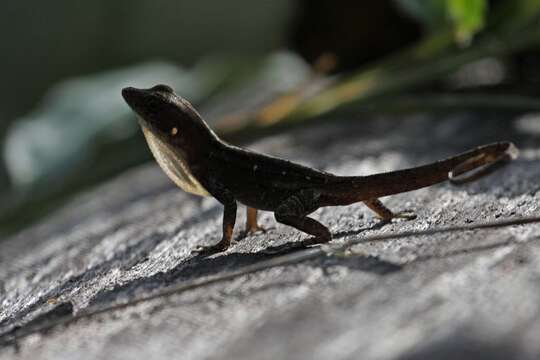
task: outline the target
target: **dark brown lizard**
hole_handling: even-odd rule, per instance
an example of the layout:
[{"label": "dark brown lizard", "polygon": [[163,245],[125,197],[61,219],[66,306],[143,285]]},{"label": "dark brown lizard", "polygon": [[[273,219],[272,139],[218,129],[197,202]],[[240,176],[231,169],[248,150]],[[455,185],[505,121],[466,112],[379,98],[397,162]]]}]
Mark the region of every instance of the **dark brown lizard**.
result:
[{"label": "dark brown lizard", "polygon": [[[348,205],[362,201],[385,222],[397,217],[414,218],[412,213],[393,213],[377,198],[422,188],[477,170],[477,174],[464,180],[469,180],[488,172],[490,167],[516,157],[518,152],[511,142],[501,142],[482,146],[450,158],[419,167],[367,176],[338,176],[280,159],[230,145],[222,141],[209,127],[189,102],[176,94],[167,85],[158,85],[149,89],[125,88],[122,92],[123,97],[138,116],[141,127],[151,150],[162,169],[179,187],[188,192],[203,196],[211,195],[224,205],[222,240],[216,245],[198,249],[205,254],[227,250],[230,245],[236,218],[237,202],[247,205],[246,232],[257,231],[257,209],[273,212],[276,220],[313,236],[302,243],[306,245],[329,242],[332,237],[328,228],[307,215],[322,207]],[[465,179],[456,177],[456,183]]]}]

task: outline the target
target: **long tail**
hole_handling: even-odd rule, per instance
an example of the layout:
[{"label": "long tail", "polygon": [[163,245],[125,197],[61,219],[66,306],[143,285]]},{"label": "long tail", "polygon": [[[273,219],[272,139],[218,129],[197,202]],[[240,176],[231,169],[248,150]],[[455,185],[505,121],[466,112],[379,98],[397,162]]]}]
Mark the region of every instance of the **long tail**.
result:
[{"label": "long tail", "polygon": [[456,184],[460,184],[471,181],[492,172],[501,165],[517,157],[519,152],[512,142],[500,142],[481,146],[458,155],[426,165],[397,171],[366,176],[341,177],[328,188],[328,201],[342,204],[346,204],[415,190],[448,180]]}]

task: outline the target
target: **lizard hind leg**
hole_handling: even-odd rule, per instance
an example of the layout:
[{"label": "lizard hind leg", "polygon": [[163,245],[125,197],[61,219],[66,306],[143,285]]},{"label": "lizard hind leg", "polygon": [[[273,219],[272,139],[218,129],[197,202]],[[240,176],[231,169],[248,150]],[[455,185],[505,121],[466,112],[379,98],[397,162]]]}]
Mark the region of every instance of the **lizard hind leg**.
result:
[{"label": "lizard hind leg", "polygon": [[332,238],[330,231],[327,227],[315,220],[306,216],[319,208],[318,200],[319,196],[314,190],[302,190],[297,194],[290,197],[281,205],[277,209],[274,214],[276,221],[293,227],[303,232],[313,236],[314,237],[303,241],[301,245],[310,245],[329,242]]},{"label": "lizard hind leg", "polygon": [[418,216],[411,211],[406,211],[395,213],[387,207],[378,199],[371,199],[363,202],[368,208],[374,212],[380,217],[383,222],[389,222],[395,218],[400,218],[408,220],[414,220]]}]

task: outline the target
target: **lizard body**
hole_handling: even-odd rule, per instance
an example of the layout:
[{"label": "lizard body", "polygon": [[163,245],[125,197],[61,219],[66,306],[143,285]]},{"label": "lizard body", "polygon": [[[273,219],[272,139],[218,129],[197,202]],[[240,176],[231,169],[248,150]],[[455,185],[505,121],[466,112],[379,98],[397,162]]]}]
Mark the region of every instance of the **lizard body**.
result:
[{"label": "lizard body", "polygon": [[193,107],[166,85],[158,85],[149,89],[124,88],[122,94],[127,103],[136,113],[151,150],[160,166],[176,185],[188,192],[203,196],[214,196],[224,207],[222,240],[215,245],[200,250],[209,253],[226,250],[230,245],[236,218],[237,201],[248,207],[246,231],[255,231],[259,228],[256,221],[256,209],[274,212],[276,220],[313,236],[305,244],[323,243],[331,240],[331,234],[324,225],[307,216],[321,207],[347,205],[358,202],[363,202],[386,222],[396,217],[414,218],[414,215],[401,213],[395,214],[378,200],[379,197],[410,191],[438,183],[449,179],[449,173],[457,175],[505,159],[515,158],[517,150],[511,143],[505,142],[486,145],[447,159],[419,167],[368,176],[338,176],[274,157],[233,146],[224,142],[212,131]]}]

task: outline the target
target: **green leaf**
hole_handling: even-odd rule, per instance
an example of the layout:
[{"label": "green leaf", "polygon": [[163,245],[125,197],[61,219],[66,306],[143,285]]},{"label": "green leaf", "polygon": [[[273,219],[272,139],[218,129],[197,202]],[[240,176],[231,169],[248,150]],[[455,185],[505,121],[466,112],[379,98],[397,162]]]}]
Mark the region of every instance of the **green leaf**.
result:
[{"label": "green leaf", "polygon": [[453,25],[455,35],[458,42],[463,45],[469,44],[474,35],[478,32],[483,29],[485,23],[485,19],[487,11],[487,4],[486,0],[447,0],[447,11]]},{"label": "green leaf", "polygon": [[[468,45],[476,33],[483,29],[486,20],[487,10],[487,0],[394,0],[397,6],[407,14],[423,24],[430,33],[442,33],[447,31],[451,31],[459,44],[464,45]],[[528,0],[537,2],[540,0]]]}]

